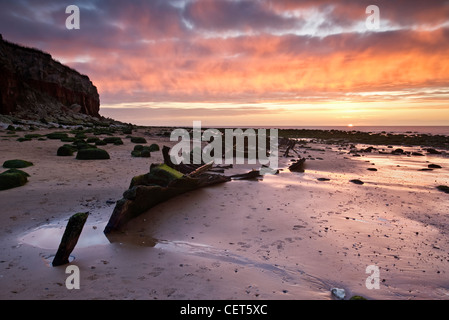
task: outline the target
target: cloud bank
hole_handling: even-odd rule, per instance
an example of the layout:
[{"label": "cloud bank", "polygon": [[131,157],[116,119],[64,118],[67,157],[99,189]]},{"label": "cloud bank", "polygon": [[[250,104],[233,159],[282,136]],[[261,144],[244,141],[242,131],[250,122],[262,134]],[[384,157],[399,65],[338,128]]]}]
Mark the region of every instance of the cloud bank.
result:
[{"label": "cloud bank", "polygon": [[[55,58],[89,76],[99,89],[102,103],[115,104],[126,102],[160,102],[293,103],[348,101],[394,100],[400,97],[410,100],[443,101],[448,100],[449,73],[449,2],[441,0],[427,1],[410,0],[376,1],[380,11],[380,30],[367,30],[365,23],[368,16],[365,10],[373,1],[287,0],[141,0],[129,1],[119,0],[63,1],[45,0],[1,1],[0,3],[0,31],[6,39],[50,52]],[[65,8],[72,3],[79,6],[81,14],[81,30],[67,30]]]}]

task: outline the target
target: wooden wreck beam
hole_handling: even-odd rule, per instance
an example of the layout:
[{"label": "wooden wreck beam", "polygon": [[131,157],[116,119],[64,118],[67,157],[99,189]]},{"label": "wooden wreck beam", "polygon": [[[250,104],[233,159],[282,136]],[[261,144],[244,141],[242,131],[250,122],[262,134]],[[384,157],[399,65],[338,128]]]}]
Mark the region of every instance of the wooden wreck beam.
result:
[{"label": "wooden wreck beam", "polygon": [[[231,180],[231,178],[222,175],[202,173],[193,177],[186,175],[180,177],[178,175],[169,181],[166,185],[160,183],[160,178],[156,175],[158,170],[163,173],[162,176],[167,179],[174,169],[169,169],[163,164],[158,166],[153,166],[149,174],[139,178],[133,178],[133,182],[130,187],[124,194],[122,199],[117,202],[116,206],[104,231],[105,234],[120,230],[122,226],[132,219],[147,211],[157,205],[179,195],[201,188],[216,184],[223,183]],[[152,174],[155,175],[154,177],[147,177]],[[160,185],[154,184],[156,180]]]},{"label": "wooden wreck beam", "polygon": [[52,265],[57,266],[68,264],[70,255],[74,249],[77,243],[85,223],[88,217],[89,213],[85,212],[86,213],[78,213],[73,215],[69,220],[62,238],[57,252],[53,260]]}]

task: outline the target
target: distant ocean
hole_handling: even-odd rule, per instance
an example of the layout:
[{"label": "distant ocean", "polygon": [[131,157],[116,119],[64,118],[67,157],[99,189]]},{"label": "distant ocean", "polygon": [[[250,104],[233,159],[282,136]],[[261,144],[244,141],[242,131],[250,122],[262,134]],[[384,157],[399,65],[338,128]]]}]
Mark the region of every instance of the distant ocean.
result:
[{"label": "distant ocean", "polygon": [[328,126],[317,127],[291,127],[297,129],[309,129],[332,130],[353,131],[353,130],[357,131],[366,132],[381,133],[381,132],[401,134],[421,134],[444,135],[449,135],[449,126],[355,126],[351,127],[345,126],[334,126],[336,127]]},{"label": "distant ocean", "polygon": [[[421,134],[442,135],[449,136],[449,126],[355,126],[351,127],[345,126],[273,126],[273,128],[284,129],[310,129],[327,130],[356,131],[367,132],[380,133],[384,132],[388,133],[401,134]],[[260,127],[254,126],[248,126],[247,128],[258,128]],[[224,128],[219,126],[215,128]]]}]

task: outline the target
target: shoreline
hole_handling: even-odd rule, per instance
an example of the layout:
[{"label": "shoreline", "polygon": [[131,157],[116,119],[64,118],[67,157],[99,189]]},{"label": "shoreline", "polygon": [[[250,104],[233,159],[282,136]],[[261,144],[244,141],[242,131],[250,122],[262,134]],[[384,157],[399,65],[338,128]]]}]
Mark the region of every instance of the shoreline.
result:
[{"label": "shoreline", "polygon": [[[296,147],[300,154],[307,159],[305,173],[292,173],[287,168],[292,158],[279,157],[279,165],[283,170],[277,175],[267,175],[260,181],[235,181],[192,192],[163,203],[128,223],[124,231],[111,243],[102,233],[103,227],[133,176],[147,172],[151,163],[163,162],[161,152],[152,153],[150,158],[133,158],[130,154],[134,145],[121,133],[124,144],[102,146],[112,155],[110,160],[80,161],[72,157],[56,157],[56,149],[64,143],[58,140],[17,142],[14,136],[0,143],[1,162],[17,158],[31,161],[35,165],[25,169],[31,176],[27,185],[1,192],[0,206],[4,209],[0,219],[1,230],[0,245],[2,256],[0,267],[1,299],[218,299],[332,299],[331,287],[345,288],[348,296],[358,294],[370,299],[448,299],[449,283],[446,279],[449,271],[449,243],[446,193],[436,190],[435,186],[449,180],[449,160],[447,154],[415,156],[372,153],[350,153],[349,145],[342,150],[341,143],[325,144],[317,140],[309,141],[306,148]],[[81,290],[66,290],[64,267],[49,267],[46,259],[57,251],[41,243],[37,231],[43,229],[62,228],[71,214],[84,211],[91,212],[79,243],[73,253],[73,263],[81,269]],[[145,137],[148,144],[169,145],[175,143],[157,134],[161,129],[139,127],[132,135]],[[365,288],[366,269],[370,264],[380,267],[381,287],[378,291]],[[59,245],[60,235],[52,230],[45,240]],[[443,168],[430,171],[421,171],[430,163],[439,163]],[[231,169],[240,172],[252,169],[250,164]],[[363,186],[351,183],[352,178],[363,180]],[[41,134],[62,130],[47,129],[34,132]],[[414,147],[403,147],[404,151],[423,151]],[[357,145],[355,150],[365,149],[370,145]],[[378,171],[369,171],[374,166]]]}]

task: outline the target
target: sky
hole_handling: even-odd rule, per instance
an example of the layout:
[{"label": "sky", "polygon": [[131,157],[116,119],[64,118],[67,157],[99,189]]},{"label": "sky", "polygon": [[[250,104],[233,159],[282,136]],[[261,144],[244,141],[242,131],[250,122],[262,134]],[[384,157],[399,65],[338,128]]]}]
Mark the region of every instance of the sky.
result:
[{"label": "sky", "polygon": [[[121,121],[144,125],[191,125],[193,121],[200,121],[207,126],[344,126],[405,125],[409,126],[449,125],[449,0],[393,0],[380,1],[370,0],[154,0],[0,0],[0,32],[6,40],[48,52],[57,60],[87,75],[98,89],[101,102],[100,114]],[[66,21],[72,14],[65,11],[69,5],[77,5],[80,14],[79,29],[67,29]],[[379,10],[379,28],[373,29],[373,11],[366,11],[369,5],[376,5]]]}]

